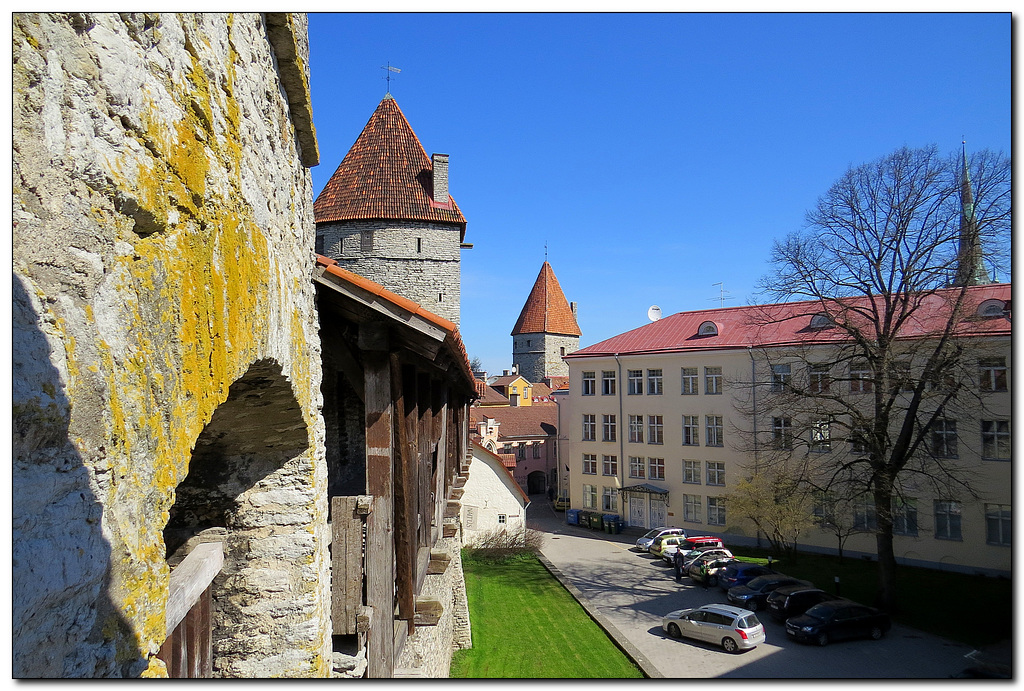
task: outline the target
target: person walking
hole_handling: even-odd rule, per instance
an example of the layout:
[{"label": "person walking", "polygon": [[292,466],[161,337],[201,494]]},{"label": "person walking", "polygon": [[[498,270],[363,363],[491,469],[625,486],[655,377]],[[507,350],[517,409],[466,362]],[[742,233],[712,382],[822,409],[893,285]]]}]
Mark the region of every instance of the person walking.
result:
[{"label": "person walking", "polygon": [[700,572],[702,585],[704,590],[708,590],[709,581],[708,566],[707,561],[703,560],[701,561]]}]

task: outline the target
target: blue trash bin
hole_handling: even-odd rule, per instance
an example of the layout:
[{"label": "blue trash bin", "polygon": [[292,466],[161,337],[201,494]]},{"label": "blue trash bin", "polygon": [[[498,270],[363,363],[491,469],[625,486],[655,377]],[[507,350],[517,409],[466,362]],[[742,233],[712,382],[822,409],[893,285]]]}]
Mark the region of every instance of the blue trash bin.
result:
[{"label": "blue trash bin", "polygon": [[565,513],[566,513],[566,518],[567,524],[574,525],[579,525],[579,519],[580,509],[567,509]]}]

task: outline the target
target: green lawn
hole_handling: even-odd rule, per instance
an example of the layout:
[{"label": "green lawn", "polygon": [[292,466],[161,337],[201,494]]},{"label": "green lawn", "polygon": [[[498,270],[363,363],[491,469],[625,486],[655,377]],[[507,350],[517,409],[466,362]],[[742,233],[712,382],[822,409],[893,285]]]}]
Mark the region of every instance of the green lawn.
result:
[{"label": "green lawn", "polygon": [[[1010,579],[975,576],[907,566],[897,566],[897,592],[901,610],[894,615],[895,621],[930,633],[978,647],[1009,639],[1012,635],[1012,585]],[[800,553],[793,562],[775,559],[772,567],[791,576],[811,581],[818,587],[829,592],[835,592],[835,576],[840,577],[840,595],[868,605],[873,604],[877,580],[877,562],[847,557],[840,563],[835,556]],[[739,546],[733,550],[737,557],[762,563],[766,561],[767,551]],[[961,616],[965,612],[984,612],[984,616]]]},{"label": "green lawn", "polygon": [[503,564],[474,559],[464,556],[464,567],[471,622],[473,649],[455,651],[450,674],[451,678],[643,678],[642,673],[616,646],[567,591],[534,556],[517,557]]}]

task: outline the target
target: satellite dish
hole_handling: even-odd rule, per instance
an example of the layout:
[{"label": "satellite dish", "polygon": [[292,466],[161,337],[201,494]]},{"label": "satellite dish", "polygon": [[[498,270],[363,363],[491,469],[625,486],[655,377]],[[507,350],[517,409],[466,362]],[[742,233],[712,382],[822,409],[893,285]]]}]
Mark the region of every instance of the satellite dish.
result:
[{"label": "satellite dish", "polygon": [[662,312],[660,307],[656,305],[652,305],[649,309],[647,315],[650,321],[654,322],[660,320],[662,317]]}]

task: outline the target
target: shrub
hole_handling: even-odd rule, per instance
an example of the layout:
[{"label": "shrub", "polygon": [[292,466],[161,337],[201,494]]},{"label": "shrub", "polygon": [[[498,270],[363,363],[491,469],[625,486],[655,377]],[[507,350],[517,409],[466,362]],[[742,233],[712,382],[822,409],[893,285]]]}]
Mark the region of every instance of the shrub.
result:
[{"label": "shrub", "polygon": [[469,558],[491,561],[501,561],[523,555],[532,555],[538,553],[542,544],[543,534],[539,531],[528,528],[515,531],[500,528],[488,531],[477,538],[472,545],[468,545],[465,550]]}]

